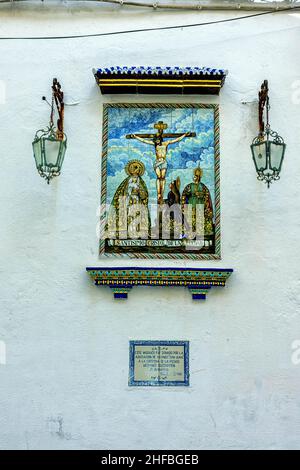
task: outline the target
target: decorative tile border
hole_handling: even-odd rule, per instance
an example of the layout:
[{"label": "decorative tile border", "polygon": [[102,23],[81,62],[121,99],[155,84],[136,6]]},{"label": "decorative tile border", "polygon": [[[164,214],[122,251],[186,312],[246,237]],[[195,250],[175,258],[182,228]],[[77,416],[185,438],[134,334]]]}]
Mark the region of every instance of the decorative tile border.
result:
[{"label": "decorative tile border", "polygon": [[205,300],[207,292],[213,287],[224,287],[227,280],[234,270],[232,269],[176,268],[157,268],[119,267],[115,268],[93,267],[87,267],[86,270],[90,275],[96,286],[106,286],[111,288],[114,294],[114,299],[127,299],[129,291],[135,286],[174,287],[185,287],[189,289],[194,300]]},{"label": "decorative tile border", "polygon": [[103,105],[103,123],[102,146],[101,177],[101,207],[105,207],[107,195],[107,167],[108,145],[108,115],[109,109],[119,108],[138,109],[151,108],[182,109],[186,108],[195,109],[214,109],[214,132],[215,138],[214,142],[215,162],[215,233],[215,254],[198,254],[188,253],[184,254],[174,253],[148,253],[144,252],[126,253],[105,253],[105,241],[103,235],[107,217],[107,214],[104,210],[100,215],[100,228],[99,255],[110,258],[129,258],[152,259],[182,259],[205,260],[217,260],[221,259],[221,240],[220,217],[220,136],[219,113],[219,105],[215,104],[192,103],[179,103],[177,104],[171,103],[107,103]]},{"label": "decorative tile border", "polygon": [[94,69],[93,70],[94,75],[98,74],[101,75],[108,75],[125,74],[132,75],[130,74],[163,75],[173,75],[171,74],[180,75],[201,75],[227,75],[228,71],[224,69],[211,68],[207,67],[197,67],[185,66],[187,67],[171,66],[162,67],[158,66],[154,67],[150,66],[136,66],[126,67],[116,66],[114,67],[110,67]]},{"label": "decorative tile border", "polygon": [[123,93],[129,94],[130,93],[155,94],[159,93],[168,94],[211,94],[218,95],[225,81],[226,76],[228,72],[224,69],[220,69],[204,67],[136,67],[124,67],[117,66],[105,68],[92,69],[96,82],[104,94]]}]

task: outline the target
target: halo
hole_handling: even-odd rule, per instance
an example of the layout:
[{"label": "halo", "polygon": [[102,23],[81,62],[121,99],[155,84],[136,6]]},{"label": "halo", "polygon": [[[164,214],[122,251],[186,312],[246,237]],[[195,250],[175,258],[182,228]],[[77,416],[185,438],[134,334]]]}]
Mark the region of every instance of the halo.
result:
[{"label": "halo", "polygon": [[203,169],[199,167],[197,167],[194,171],[194,175],[197,176],[198,176],[202,177],[203,173]]},{"label": "halo", "polygon": [[126,173],[130,176],[136,175],[141,176],[143,175],[145,171],[145,167],[143,163],[141,161],[137,160],[131,160],[126,164],[125,169]]}]

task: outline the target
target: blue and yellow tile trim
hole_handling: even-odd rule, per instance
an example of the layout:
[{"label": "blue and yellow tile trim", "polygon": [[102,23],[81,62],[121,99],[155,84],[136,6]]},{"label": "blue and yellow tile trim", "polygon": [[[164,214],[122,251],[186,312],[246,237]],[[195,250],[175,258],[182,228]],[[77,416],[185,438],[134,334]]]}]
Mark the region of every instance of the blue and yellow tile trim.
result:
[{"label": "blue and yellow tile trim", "polygon": [[116,299],[126,299],[130,290],[135,286],[170,287],[187,287],[191,293],[194,300],[205,300],[207,294],[212,287],[224,287],[227,280],[233,272],[233,269],[214,268],[210,269],[200,268],[154,268],[122,267],[113,268],[91,267],[87,267],[86,270],[90,275],[96,286],[106,286],[111,288]]},{"label": "blue and yellow tile trim", "polygon": [[102,93],[105,94],[123,93],[144,94],[209,94],[218,95],[225,81],[228,70],[205,67],[180,67],[176,66],[172,67],[163,67],[137,66],[127,67],[116,66],[112,67],[93,69],[93,73],[97,84],[98,84]]}]

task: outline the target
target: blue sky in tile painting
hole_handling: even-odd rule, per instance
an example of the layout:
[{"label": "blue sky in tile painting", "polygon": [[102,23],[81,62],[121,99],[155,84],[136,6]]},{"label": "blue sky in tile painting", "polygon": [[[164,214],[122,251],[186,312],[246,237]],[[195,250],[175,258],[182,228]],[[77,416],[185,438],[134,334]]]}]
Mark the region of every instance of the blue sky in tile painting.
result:
[{"label": "blue sky in tile painting", "polygon": [[153,133],[155,130],[153,125],[160,120],[168,124],[167,132],[196,132],[196,138],[187,138],[180,142],[169,146],[167,157],[168,167],[166,180],[165,199],[167,195],[169,185],[178,175],[181,180],[181,193],[187,184],[191,183],[193,176],[193,169],[200,165],[203,169],[203,183],[207,185],[214,202],[214,109],[194,109],[188,108],[184,109],[152,108],[109,108],[108,113],[108,147],[107,170],[107,202],[110,203],[118,186],[127,176],[125,172],[125,166],[129,160],[136,159],[142,161],[145,166],[145,173],[143,177],[148,188],[150,201],[156,202],[157,198],[156,189],[156,177],[153,167],[155,156],[154,147],[137,141],[124,138],[127,133]]}]

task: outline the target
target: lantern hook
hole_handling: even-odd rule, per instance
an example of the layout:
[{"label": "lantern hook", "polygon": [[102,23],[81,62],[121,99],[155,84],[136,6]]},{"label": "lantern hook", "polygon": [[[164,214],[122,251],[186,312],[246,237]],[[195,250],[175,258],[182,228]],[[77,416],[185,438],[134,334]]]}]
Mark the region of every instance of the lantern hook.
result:
[{"label": "lantern hook", "polygon": [[[268,80],[264,80],[264,81],[261,86],[261,89],[259,93],[259,133],[261,137],[263,137],[266,131],[267,132],[267,134],[270,129],[269,120],[269,113],[270,107],[268,91],[269,91],[268,84]],[[266,124],[265,126],[264,117],[264,110],[266,107]]]}]

